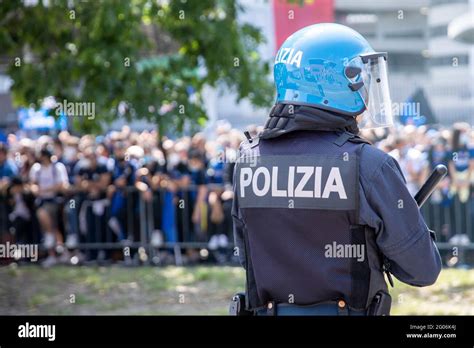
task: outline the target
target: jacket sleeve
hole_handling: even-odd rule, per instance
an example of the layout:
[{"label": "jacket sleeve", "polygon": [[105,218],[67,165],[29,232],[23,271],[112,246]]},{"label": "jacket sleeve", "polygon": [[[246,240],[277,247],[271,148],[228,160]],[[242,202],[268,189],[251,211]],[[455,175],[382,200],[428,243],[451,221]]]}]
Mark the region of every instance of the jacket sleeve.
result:
[{"label": "jacket sleeve", "polygon": [[389,155],[385,155],[379,165],[368,170],[365,178],[361,177],[360,214],[362,222],[374,228],[376,232],[376,242],[381,251],[388,259],[390,263],[390,271],[396,278],[405,283],[416,286],[425,286],[433,284],[437,279],[442,267],[440,255],[415,201],[407,189],[405,179],[396,160]]}]

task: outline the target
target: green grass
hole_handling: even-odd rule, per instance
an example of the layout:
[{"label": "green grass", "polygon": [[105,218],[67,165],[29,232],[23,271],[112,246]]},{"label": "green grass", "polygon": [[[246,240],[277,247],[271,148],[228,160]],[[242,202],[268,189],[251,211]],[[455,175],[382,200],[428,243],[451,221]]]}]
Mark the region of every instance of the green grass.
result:
[{"label": "green grass", "polygon": [[[78,315],[93,314],[116,315],[226,315],[228,306],[228,301],[235,292],[243,289],[245,276],[242,269],[235,267],[167,267],[163,268],[149,267],[130,268],[114,267],[55,267],[47,270],[32,266],[20,267],[9,266],[0,269],[0,314],[41,314]],[[447,269],[442,272],[438,281],[435,285],[423,288],[415,288],[397,282],[391,292],[393,300],[392,314],[404,315],[411,314],[425,315],[436,314],[474,314],[474,270],[463,270]]]},{"label": "green grass", "polygon": [[428,287],[420,288],[413,287],[397,282],[391,292],[393,304],[392,314],[411,315],[474,315],[474,270],[452,269],[446,269],[442,271],[438,280],[434,285]]}]

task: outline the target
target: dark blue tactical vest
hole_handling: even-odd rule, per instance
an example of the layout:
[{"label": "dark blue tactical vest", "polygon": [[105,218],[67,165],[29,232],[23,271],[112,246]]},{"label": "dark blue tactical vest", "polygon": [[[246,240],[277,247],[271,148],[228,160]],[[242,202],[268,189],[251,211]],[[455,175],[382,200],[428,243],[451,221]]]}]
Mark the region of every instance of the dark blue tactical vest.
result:
[{"label": "dark blue tactical vest", "polygon": [[244,143],[234,176],[237,204],[244,222],[244,238],[247,269],[247,309],[254,309],[265,305],[270,301],[303,305],[343,299],[352,307],[358,309],[367,308],[376,292],[386,288],[382,272],[382,263],[373,232],[365,226],[359,225],[359,158],[365,144],[342,133],[319,131],[296,131],[271,139]]}]

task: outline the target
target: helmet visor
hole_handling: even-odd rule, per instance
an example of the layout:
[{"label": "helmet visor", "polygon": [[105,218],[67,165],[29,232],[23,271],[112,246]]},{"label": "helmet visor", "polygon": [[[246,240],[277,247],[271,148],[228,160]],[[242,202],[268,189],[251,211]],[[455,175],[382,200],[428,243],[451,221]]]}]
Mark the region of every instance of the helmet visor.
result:
[{"label": "helmet visor", "polygon": [[[362,114],[358,116],[359,126],[360,129],[367,129],[393,126],[392,104],[390,95],[387,70],[386,53],[376,53],[374,54],[362,55],[353,59],[353,65],[361,68],[361,73],[355,79],[363,82],[362,86],[358,91],[365,105],[365,110]],[[353,78],[349,81],[355,82]]]}]

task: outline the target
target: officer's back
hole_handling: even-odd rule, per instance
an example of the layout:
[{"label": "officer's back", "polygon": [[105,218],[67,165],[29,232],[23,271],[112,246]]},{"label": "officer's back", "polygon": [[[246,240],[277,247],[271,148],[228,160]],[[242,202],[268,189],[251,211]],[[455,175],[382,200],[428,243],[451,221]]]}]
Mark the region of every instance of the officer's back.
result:
[{"label": "officer's back", "polygon": [[[258,139],[251,139],[242,145],[240,158],[235,171],[235,193],[233,210],[235,239],[242,265],[247,269],[246,308],[257,313],[283,313],[287,311],[294,314],[388,314],[387,305],[381,310],[376,304],[387,300],[388,294],[383,272],[390,272],[405,283],[421,286],[432,284],[438,276],[441,266],[440,257],[416,204],[406,188],[405,181],[396,161],[356,135],[361,122],[378,126],[391,124],[391,114],[386,108],[390,104],[384,54],[374,52],[363,38],[349,28],[332,24],[323,24],[305,28],[291,36],[277,53],[275,75],[278,97],[264,130]],[[354,116],[364,114],[358,124]],[[386,113],[376,109],[382,105]],[[339,39],[336,43],[327,37]],[[334,60],[338,53],[340,60]]]},{"label": "officer's back", "polygon": [[[274,208],[265,207],[241,208],[247,222],[250,251],[260,300],[266,303],[271,300],[282,302],[294,301],[299,304],[309,304],[335,298],[350,298],[352,291],[351,271],[352,263],[350,258],[325,257],[325,246],[333,247],[333,241],[340,245],[349,245],[355,241],[349,232],[350,223],[356,224],[355,215],[355,203],[353,210],[339,210],[337,206],[339,199],[339,192],[333,192],[326,198],[314,197],[315,186],[319,185],[320,197],[323,195],[327,176],[331,168],[322,165],[320,178],[315,177],[315,169],[308,171],[311,175],[300,192],[295,192],[290,196],[285,197],[286,207]],[[336,133],[309,131],[298,131],[273,139],[259,141],[260,156],[281,156],[280,160],[289,160],[288,166],[278,162],[279,176],[284,175],[290,164],[298,169],[304,166],[309,168],[308,163],[299,163],[297,157],[306,156],[316,162],[318,158],[314,155],[327,156],[343,159],[344,154],[348,156],[354,155],[357,145],[349,142],[340,147],[333,143],[337,138]],[[354,191],[352,196],[346,191],[354,188],[346,186],[357,181],[357,171],[345,173],[351,177],[341,177],[345,196],[355,201]],[[285,187],[284,183],[277,189],[295,191],[303,178],[305,173],[295,173],[292,187]],[[331,199],[335,205],[330,209],[319,209],[318,200]],[[300,207],[306,197],[299,197],[313,195],[314,206],[305,208]]]}]

